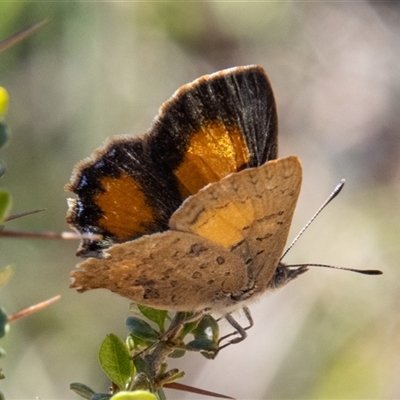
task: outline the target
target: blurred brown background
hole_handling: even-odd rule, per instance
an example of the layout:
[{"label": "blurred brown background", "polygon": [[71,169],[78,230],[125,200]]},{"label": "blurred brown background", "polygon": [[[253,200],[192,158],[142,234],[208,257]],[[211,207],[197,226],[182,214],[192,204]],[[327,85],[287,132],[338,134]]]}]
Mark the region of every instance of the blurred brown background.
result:
[{"label": "blurred brown background", "polygon": [[[357,399],[400,398],[400,339],[399,286],[400,116],[400,7],[398,2],[245,2],[51,3],[0,3],[0,39],[47,17],[51,21],[35,35],[0,55],[0,85],[8,89],[12,100],[6,120],[13,129],[11,144],[1,152],[9,167],[0,184],[14,195],[14,213],[45,207],[48,211],[7,224],[8,229],[68,231],[65,219],[67,194],[63,190],[75,163],[91,154],[108,136],[123,133],[141,134],[147,130],[160,105],[181,85],[207,73],[235,65],[258,64],[266,69],[275,91],[280,125],[280,155],[298,154],[304,165],[304,182],[289,241],[295,236],[343,176],[348,181],[342,194],[323,213],[285,259],[286,263],[324,263],[356,268],[380,268],[384,276],[371,277],[333,270],[314,269],[280,291],[251,306],[256,325],[245,342],[224,350],[214,362],[192,353],[174,364],[187,371],[184,383],[246,399],[348,398]],[[124,338],[127,333],[124,323],[130,302],[103,290],[81,295],[68,288],[69,273],[78,261],[74,254],[78,243],[31,240],[2,239],[0,243],[0,266],[15,264],[17,273],[0,293],[0,302],[10,313],[60,293],[63,298],[49,309],[12,324],[10,334],[0,342],[9,355],[0,362],[7,377],[0,385],[7,398],[78,399],[69,389],[70,382],[79,381],[106,393],[108,383],[97,362],[97,349],[107,333],[113,332]],[[169,398],[194,399],[198,396],[169,392]]]}]

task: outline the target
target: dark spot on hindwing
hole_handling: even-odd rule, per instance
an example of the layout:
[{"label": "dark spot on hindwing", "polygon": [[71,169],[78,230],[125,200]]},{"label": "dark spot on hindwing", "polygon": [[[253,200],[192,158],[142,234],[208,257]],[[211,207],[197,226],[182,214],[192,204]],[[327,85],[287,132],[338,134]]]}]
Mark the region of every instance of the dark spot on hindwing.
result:
[{"label": "dark spot on hindwing", "polygon": [[201,254],[202,253],[208,250],[208,248],[200,244],[193,244],[190,248],[190,250],[188,254],[191,257],[199,257]]}]

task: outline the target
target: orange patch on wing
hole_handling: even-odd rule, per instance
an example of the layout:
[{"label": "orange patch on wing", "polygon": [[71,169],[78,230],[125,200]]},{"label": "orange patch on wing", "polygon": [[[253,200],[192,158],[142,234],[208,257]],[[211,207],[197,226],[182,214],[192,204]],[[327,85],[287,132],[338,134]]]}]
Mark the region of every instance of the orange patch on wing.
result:
[{"label": "orange patch on wing", "polygon": [[250,198],[249,198],[239,204],[227,204],[223,207],[216,209],[205,210],[199,215],[197,220],[192,223],[191,231],[200,236],[206,238],[214,243],[219,245],[227,249],[229,249],[239,242],[245,239],[243,235],[243,229],[251,225],[254,221],[255,216],[254,207]]},{"label": "orange patch on wing", "polygon": [[94,197],[94,202],[103,211],[103,216],[99,219],[98,224],[112,234],[121,239],[127,238],[131,238],[137,234],[147,234],[145,224],[154,222],[154,218],[151,207],[146,203],[146,197],[140,184],[130,176],[123,173],[118,178],[110,177],[105,177],[101,179],[101,185],[104,192],[99,194]]},{"label": "orange patch on wing", "polygon": [[197,132],[192,135],[189,146],[180,165],[174,172],[179,181],[181,195],[185,198],[192,194],[196,193],[207,184],[218,181],[231,173],[236,172],[248,163],[250,157],[243,132],[236,126],[228,126],[219,121],[212,121]]}]

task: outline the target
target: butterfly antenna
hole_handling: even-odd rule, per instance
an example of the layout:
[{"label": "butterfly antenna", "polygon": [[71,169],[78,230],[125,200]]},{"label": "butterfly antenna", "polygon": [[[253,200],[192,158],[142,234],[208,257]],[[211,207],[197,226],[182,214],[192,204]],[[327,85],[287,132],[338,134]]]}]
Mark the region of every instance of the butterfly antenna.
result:
[{"label": "butterfly antenna", "polygon": [[342,179],[327,199],[302,229],[295,238],[290,245],[283,254],[280,260],[281,261],[291,249],[305,231],[315,219],[328,204],[339,194],[343,187],[345,183],[345,179]]},{"label": "butterfly antenna", "polygon": [[288,267],[296,267],[296,269],[300,268],[317,267],[321,267],[335,269],[343,270],[353,272],[359,273],[367,275],[381,275],[383,271],[377,270],[363,270],[351,268],[335,266],[322,264],[297,264],[293,265],[285,265]]}]

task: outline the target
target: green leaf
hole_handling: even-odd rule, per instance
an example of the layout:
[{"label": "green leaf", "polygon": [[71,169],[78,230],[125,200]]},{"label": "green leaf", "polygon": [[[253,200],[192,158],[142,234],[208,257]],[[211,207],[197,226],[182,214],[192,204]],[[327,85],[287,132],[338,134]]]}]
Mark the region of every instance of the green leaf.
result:
[{"label": "green leaf", "polygon": [[148,319],[154,322],[159,326],[159,330],[162,332],[164,331],[164,327],[165,321],[168,316],[168,311],[162,310],[157,310],[146,306],[140,305],[138,304],[137,306],[140,312]]},{"label": "green leaf", "polygon": [[127,347],[129,352],[131,353],[135,348],[135,339],[131,336],[133,335],[128,335],[126,339],[125,343]]},{"label": "green leaf", "polygon": [[164,388],[159,388],[157,391],[158,400],[167,400],[165,393],[163,389]]},{"label": "green leaf", "polygon": [[8,317],[3,307],[0,307],[0,337],[4,337],[6,333],[7,329],[8,321]]},{"label": "green leaf", "polygon": [[139,318],[135,317],[127,317],[125,322],[127,327],[131,332],[133,336],[145,342],[145,343],[157,341],[158,337],[158,333],[146,322]]},{"label": "green leaf", "polygon": [[143,358],[139,356],[134,358],[134,363],[136,370],[136,374],[134,378],[132,388],[135,390],[144,390],[152,392],[156,391],[155,390],[155,385],[152,372],[150,370],[149,366]]},{"label": "green leaf", "polygon": [[196,327],[191,333],[194,335],[195,339],[206,339],[214,343],[218,347],[219,335],[219,327],[217,322],[211,315],[205,314]]},{"label": "green leaf", "polygon": [[13,269],[11,266],[7,266],[0,270],[0,287],[6,284],[13,274]]},{"label": "green leaf", "polygon": [[8,215],[11,208],[11,196],[8,192],[0,190],[0,225],[6,219]]},{"label": "green leaf", "polygon": [[219,343],[219,327],[217,322],[211,315],[205,315],[201,320],[197,326],[192,332],[194,339],[185,346],[190,350],[200,351],[203,356],[208,359],[214,359],[218,353]]},{"label": "green leaf", "polygon": [[148,391],[142,390],[138,390],[132,392],[122,391],[116,394],[111,397],[111,400],[158,400],[156,396]]},{"label": "green leaf", "polygon": [[[198,319],[194,321],[190,322],[184,324],[184,326],[180,336],[183,338],[190,333],[191,333],[192,329],[193,331],[199,323]],[[193,315],[193,313],[180,313],[185,315],[183,322],[183,324],[185,320],[190,319]]]},{"label": "green leaf", "polygon": [[92,395],[96,393],[90,388],[82,383],[75,382],[70,384],[70,389],[80,396],[88,400],[90,400],[92,399]]},{"label": "green leaf", "polygon": [[0,157],[0,177],[1,177],[5,174],[7,167],[6,169],[6,164],[4,160]]},{"label": "green leaf", "polygon": [[0,358],[4,358],[6,355],[6,351],[2,348],[0,348]]},{"label": "green leaf", "polygon": [[215,359],[218,353],[218,346],[215,345],[215,343],[207,339],[195,339],[187,344],[186,346],[188,350],[196,351],[200,351],[200,352],[205,358],[210,359]]},{"label": "green leaf", "polygon": [[186,353],[186,351],[182,349],[178,349],[174,350],[171,354],[170,353],[168,357],[171,358],[175,359],[183,357]]},{"label": "green leaf", "polygon": [[113,334],[109,334],[102,343],[99,352],[99,361],[102,368],[111,381],[115,383],[119,388],[120,390],[124,390],[134,372],[134,367],[128,349],[122,340]]},{"label": "green leaf", "polygon": [[171,383],[184,377],[185,376],[185,372],[184,371],[180,371],[176,369],[174,369],[169,371],[162,377],[162,378],[160,382],[162,386],[166,384]]},{"label": "green leaf", "polygon": [[0,148],[2,148],[8,141],[10,137],[11,133],[11,131],[8,125],[5,123],[1,121],[0,122]]},{"label": "green leaf", "polygon": [[200,351],[203,350],[217,350],[218,348],[219,347],[215,348],[214,342],[207,339],[196,339],[194,340],[189,342],[186,346],[188,350]]},{"label": "green leaf", "polygon": [[134,358],[134,362],[133,360],[137,373],[137,374],[142,373],[146,375],[149,378],[149,380],[152,375],[148,365],[147,364],[142,357],[139,356]]}]

